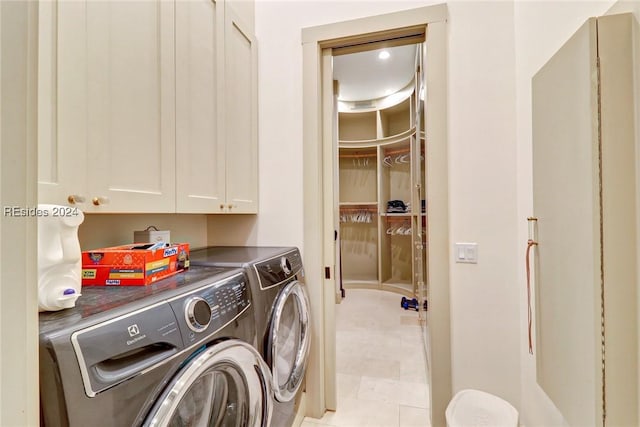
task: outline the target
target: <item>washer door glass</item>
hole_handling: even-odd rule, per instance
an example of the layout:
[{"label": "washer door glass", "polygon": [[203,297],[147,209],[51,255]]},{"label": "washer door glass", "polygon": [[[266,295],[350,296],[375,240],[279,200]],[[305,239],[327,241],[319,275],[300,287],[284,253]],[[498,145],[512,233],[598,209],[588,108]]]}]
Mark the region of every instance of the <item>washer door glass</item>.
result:
[{"label": "washer door glass", "polygon": [[310,340],[309,329],[309,304],[305,287],[298,281],[293,281],[285,286],[276,300],[270,333],[270,347],[268,353],[273,376],[275,397],[278,401],[285,402],[290,401],[294,397],[302,382],[305,372],[309,349]]},{"label": "washer door glass", "polygon": [[195,427],[219,426],[230,427],[243,426],[248,424],[248,391],[242,375],[232,366],[214,366],[195,380],[180,401],[168,425],[174,427],[190,426]]},{"label": "washer door glass", "polygon": [[271,418],[271,394],[268,385],[270,378],[268,368],[254,348],[240,341],[230,340],[210,347],[192,359],[173,379],[155,404],[145,424],[146,426],[197,427],[207,427],[212,426],[221,427],[268,426]]}]

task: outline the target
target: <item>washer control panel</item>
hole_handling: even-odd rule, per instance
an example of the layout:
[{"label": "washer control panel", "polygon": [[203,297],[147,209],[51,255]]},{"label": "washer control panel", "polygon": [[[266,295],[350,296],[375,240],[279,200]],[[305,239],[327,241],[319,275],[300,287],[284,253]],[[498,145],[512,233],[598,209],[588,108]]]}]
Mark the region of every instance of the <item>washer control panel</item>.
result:
[{"label": "washer control panel", "polygon": [[86,396],[93,397],[107,389],[134,377],[193,345],[204,342],[212,335],[244,314],[250,315],[251,294],[246,273],[240,268],[222,278],[211,275],[209,284],[206,277],[193,284],[196,289],[171,298],[161,300],[131,312],[76,331],[71,334],[71,343],[75,351],[82,377]]},{"label": "washer control panel", "polygon": [[282,255],[256,263],[253,267],[259,280],[261,289],[265,289],[279,284],[293,277],[302,270],[302,260],[298,250],[294,250]]},{"label": "washer control panel", "polygon": [[251,304],[247,275],[243,272],[201,288],[190,294],[173,300],[169,303],[179,319],[179,326],[182,333],[185,346],[188,346],[205,338],[221,329],[243,313]]}]

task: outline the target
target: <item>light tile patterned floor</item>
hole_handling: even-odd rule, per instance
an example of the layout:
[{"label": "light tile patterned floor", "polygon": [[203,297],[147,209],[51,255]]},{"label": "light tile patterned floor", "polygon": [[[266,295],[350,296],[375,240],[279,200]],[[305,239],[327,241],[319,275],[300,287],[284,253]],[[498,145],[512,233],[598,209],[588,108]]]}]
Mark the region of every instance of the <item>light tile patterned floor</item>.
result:
[{"label": "light tile patterned floor", "polygon": [[429,402],[425,355],[417,311],[404,311],[400,306],[401,295],[381,291],[356,289],[347,291],[347,297],[336,307],[337,379],[338,407],[336,412],[328,412],[320,419],[306,417],[301,427],[339,426],[344,427],[366,426],[371,427],[429,427]]}]

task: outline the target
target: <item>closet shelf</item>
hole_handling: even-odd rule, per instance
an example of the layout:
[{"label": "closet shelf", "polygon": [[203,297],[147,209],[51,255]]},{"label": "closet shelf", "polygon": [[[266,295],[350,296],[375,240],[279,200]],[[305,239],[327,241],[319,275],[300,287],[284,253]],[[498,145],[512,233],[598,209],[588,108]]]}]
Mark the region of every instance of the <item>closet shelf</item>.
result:
[{"label": "closet shelf", "polygon": [[363,158],[376,157],[378,153],[374,152],[368,152],[364,153],[340,153],[339,156],[341,158]]},{"label": "closet shelf", "polygon": [[415,134],[416,130],[415,125],[409,129],[401,133],[394,135],[382,138],[378,138],[358,140],[340,140],[338,145],[342,148],[363,148],[380,145],[382,146],[397,143],[408,139]]}]

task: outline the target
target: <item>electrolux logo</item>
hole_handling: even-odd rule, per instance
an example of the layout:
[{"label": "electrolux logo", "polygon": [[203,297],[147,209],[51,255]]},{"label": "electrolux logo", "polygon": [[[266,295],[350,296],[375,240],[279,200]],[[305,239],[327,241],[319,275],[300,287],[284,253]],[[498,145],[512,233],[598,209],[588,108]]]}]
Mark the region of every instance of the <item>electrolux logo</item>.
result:
[{"label": "electrolux logo", "polygon": [[130,336],[131,337],[135,337],[133,336],[139,335],[140,331],[138,325],[136,324],[134,324],[128,327],[128,332]]},{"label": "electrolux logo", "polygon": [[127,327],[129,335],[133,339],[125,341],[127,345],[131,345],[137,342],[146,338],[145,334],[140,335],[140,329],[137,324],[134,324]]}]

